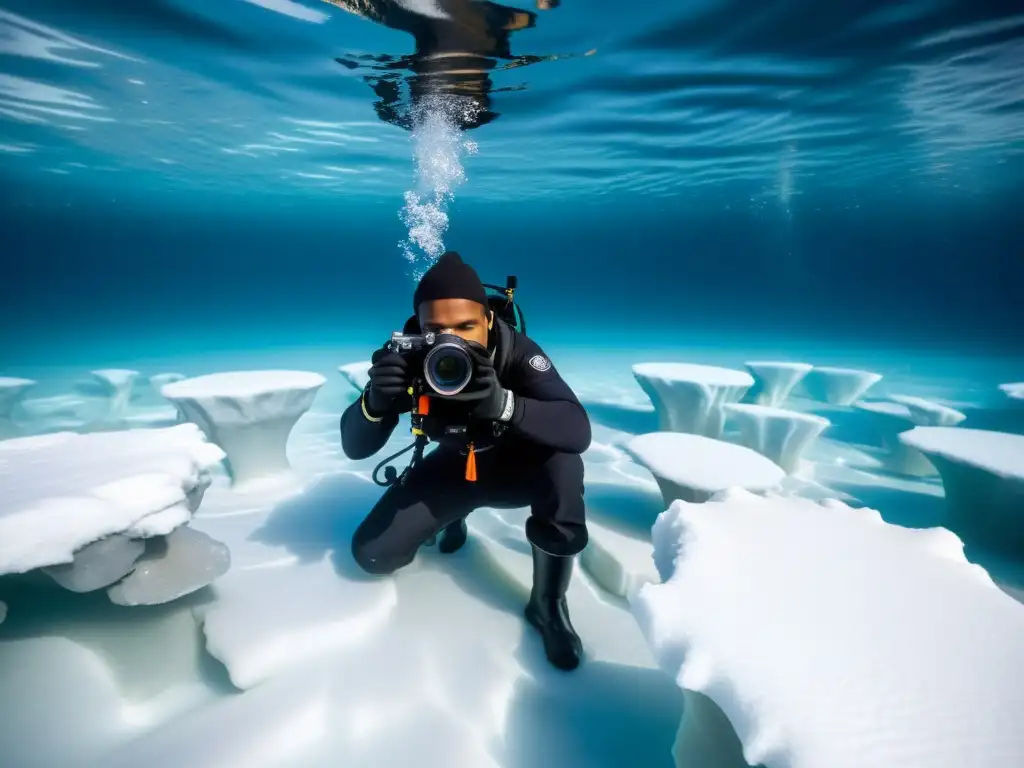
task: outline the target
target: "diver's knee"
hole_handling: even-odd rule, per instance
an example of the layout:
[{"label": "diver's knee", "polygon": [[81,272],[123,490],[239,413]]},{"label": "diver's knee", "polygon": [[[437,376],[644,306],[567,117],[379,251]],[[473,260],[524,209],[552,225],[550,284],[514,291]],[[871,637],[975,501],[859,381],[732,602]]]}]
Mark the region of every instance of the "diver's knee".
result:
[{"label": "diver's knee", "polygon": [[392,574],[405,564],[396,556],[375,552],[373,547],[354,540],[352,544],[352,555],[355,562],[363,571],[371,575],[384,576]]},{"label": "diver's knee", "polygon": [[567,485],[574,486],[582,483],[584,475],[584,463],[581,455],[576,453],[554,452],[545,463],[546,474],[553,480],[556,487]]}]

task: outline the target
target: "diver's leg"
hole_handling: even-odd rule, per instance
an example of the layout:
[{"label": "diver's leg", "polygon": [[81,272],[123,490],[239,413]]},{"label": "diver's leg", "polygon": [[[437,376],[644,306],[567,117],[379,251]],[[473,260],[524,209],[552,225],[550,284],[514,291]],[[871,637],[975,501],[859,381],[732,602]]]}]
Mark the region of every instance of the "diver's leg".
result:
[{"label": "diver's leg", "polygon": [[468,528],[465,517],[462,517],[444,527],[438,546],[439,551],[444,554],[451,554],[458,550],[466,543],[468,536]]},{"label": "diver's leg", "polygon": [[438,448],[429,454],[409,472],[403,484],[389,487],[355,532],[351,543],[353,556],[357,564],[367,572],[380,575],[389,574],[411,562],[420,546],[448,525],[463,518],[477,506],[478,490],[464,479],[465,459],[456,452]]},{"label": "diver's leg", "polygon": [[584,493],[584,470],[582,458],[577,454],[554,452],[535,469],[532,486],[531,515],[526,524],[526,534],[531,544],[533,559],[533,586],[525,614],[527,619],[541,634],[547,659],[557,668],[570,671],[579,665],[582,655],[582,643],[571,623],[565,596],[571,579],[575,556],[586,546],[588,539],[585,518]]}]

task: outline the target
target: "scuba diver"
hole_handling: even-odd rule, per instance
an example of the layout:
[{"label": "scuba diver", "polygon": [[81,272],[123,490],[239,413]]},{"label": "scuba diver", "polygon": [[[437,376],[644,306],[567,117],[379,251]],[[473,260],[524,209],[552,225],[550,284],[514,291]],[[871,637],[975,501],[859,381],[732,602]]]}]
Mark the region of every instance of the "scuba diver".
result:
[{"label": "scuba diver", "polygon": [[[387,466],[385,483],[377,480],[377,473],[393,456],[378,464],[374,480],[389,487],[354,533],[351,546],[355,562],[370,574],[387,575],[410,563],[421,545],[437,541],[441,553],[453,553],[467,542],[466,517],[478,507],[531,508],[524,530],[532,548],[533,585],[524,614],[541,636],[547,658],[557,669],[574,670],[581,661],[582,644],[570,621],[566,597],[575,557],[588,543],[584,503],[584,465],[581,455],[591,443],[591,427],[587,413],[539,345],[525,335],[525,323],[513,298],[515,277],[499,296],[489,297],[475,270],[449,250],[423,275],[413,296],[414,313],[400,333],[373,354],[369,380],[359,399],[348,407],[340,419],[342,449],[350,459],[361,460],[376,454],[389,439],[402,413],[410,412],[417,441],[413,460],[401,476]],[[437,446],[424,457],[422,450],[429,439]]]},{"label": "scuba diver", "polygon": [[[386,74],[363,76],[380,100],[374,105],[379,119],[412,131],[415,117],[402,107],[400,86],[403,78],[395,70],[405,69],[412,73],[408,80],[413,111],[429,97],[446,94],[462,98],[462,104],[452,109],[452,117],[464,131],[489,123],[498,116],[491,108],[490,94],[495,90],[489,73],[497,66],[497,59],[512,59],[510,37],[513,32],[535,26],[537,14],[483,0],[322,0],[346,11],[394,29],[409,33],[415,40],[415,54],[395,61],[383,56],[358,56],[335,60],[353,70],[363,65],[359,61],[368,61],[371,68]],[[561,57],[556,56],[521,56],[507,67],[518,66]],[[559,6],[558,0],[536,0],[537,9],[548,10]]]}]

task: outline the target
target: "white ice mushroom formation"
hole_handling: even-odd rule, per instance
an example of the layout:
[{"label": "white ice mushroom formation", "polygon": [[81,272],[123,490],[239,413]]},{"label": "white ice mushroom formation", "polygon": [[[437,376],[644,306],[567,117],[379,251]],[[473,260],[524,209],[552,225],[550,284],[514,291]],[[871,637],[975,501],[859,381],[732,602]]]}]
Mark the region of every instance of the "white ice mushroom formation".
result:
[{"label": "white ice mushroom formation", "polygon": [[158,393],[161,393],[162,388],[168,384],[183,380],[187,377],[179,373],[170,372],[152,375],[148,380],[152,389]]},{"label": "white ice mushroom formation", "polygon": [[362,392],[369,381],[369,369],[372,364],[370,361],[362,361],[351,363],[338,366],[338,371],[357,391]]},{"label": "white ice mushroom formation", "polygon": [[[183,374],[172,372],[152,375],[148,380],[152,389],[163,398],[162,388],[166,385],[187,379]],[[180,408],[175,405],[175,410],[177,414],[177,421],[182,422],[187,420]]]},{"label": "white ice mushroom formation", "polygon": [[828,419],[816,415],[787,410],[771,406],[751,404],[729,404],[725,406],[727,419],[738,426],[739,434],[735,439],[740,444],[768,458],[788,473],[793,474],[799,470],[802,456],[807,449],[831,423]]},{"label": "white ice mushroom formation", "polygon": [[917,396],[891,395],[889,399],[906,407],[914,424],[918,426],[954,426],[962,422],[966,418],[965,414],[953,408]]},{"label": "white ice mushroom formation", "polygon": [[786,471],[766,457],[744,446],[697,435],[669,432],[656,432],[635,437],[625,444],[624,451],[636,462],[651,472],[661,490],[666,506],[676,500],[698,503],[707,500],[720,491],[738,487],[754,492],[764,492],[777,488],[786,476]]},{"label": "white ice mushroom formation", "polygon": [[643,363],[632,366],[633,375],[654,406],[659,420],[659,430],[692,434],[715,438],[721,436],[724,422],[723,404],[738,402],[754,383],[753,377],[747,372],[706,365],[679,363]]},{"label": "white ice mushroom formation", "polygon": [[[116,590],[118,581],[132,573],[147,547],[157,545],[149,539],[167,537],[167,544],[184,535],[177,532],[190,521],[225,454],[206,439],[196,425],[186,424],[163,429],[147,429],[79,434],[64,432],[0,441],[0,485],[5,489],[0,501],[0,575],[24,573],[40,569],[62,587],[78,593],[109,587]],[[160,596],[179,596],[212,582],[209,559],[193,551],[189,562],[175,561],[176,588],[161,584],[162,591],[152,590],[153,599],[135,602],[161,602]]]},{"label": "white ice mushroom formation", "polygon": [[1018,382],[1014,383],[1008,383],[999,385],[999,388],[1005,395],[1009,399],[1016,402],[1020,402],[1024,403],[1024,382]]},{"label": "white ice mushroom formation", "polygon": [[916,427],[899,435],[901,441],[925,455],[941,476],[946,499],[947,517],[946,526],[959,534],[967,541],[1024,554],[1024,435],[956,427]]},{"label": "white ice mushroom formation", "polygon": [[900,440],[899,435],[917,426],[955,426],[967,418],[964,414],[952,408],[919,397],[894,395],[887,401],[858,402],[854,407],[863,412],[871,414],[878,437],[885,454],[880,457],[889,471],[912,476],[928,476],[936,474],[936,468],[920,451]]},{"label": "white ice mushroom formation", "polygon": [[90,372],[93,377],[102,388],[108,400],[108,409],[107,416],[112,419],[118,420],[123,418],[130,402],[135,381],[140,375],[138,371],[123,369],[98,369]]},{"label": "white ice mushroom formation", "polygon": [[1024,751],[1024,731],[1014,713],[1024,712],[1024,609],[994,584],[983,569],[966,561],[961,541],[946,529],[913,530],[886,524],[873,509],[853,509],[835,500],[819,503],[800,498],[760,497],[735,489],[701,505],[677,502],[659,516],[652,533],[661,584],[645,584],[631,602],[633,612],[660,666],[684,692],[684,713],[673,750],[676,766],[799,768],[887,766],[1000,768],[1019,764]]},{"label": "white ice mushroom formation", "polygon": [[15,434],[15,428],[13,420],[13,415],[16,407],[23,401],[27,394],[36,384],[34,380],[12,377],[0,377],[0,439]]},{"label": "white ice mushroom formation", "polygon": [[743,364],[754,377],[754,385],[746,394],[745,401],[754,404],[770,406],[779,406],[788,398],[795,387],[812,369],[811,364],[792,362],[751,361]]},{"label": "white ice mushroom formation", "polygon": [[182,380],[165,385],[161,391],[164,397],[174,403],[187,420],[198,425],[212,442],[224,450],[229,473],[235,486],[257,480],[278,476],[291,470],[286,453],[288,439],[298,419],[309,410],[326,379],[318,373],[286,370],[266,370],[217,373]]},{"label": "white ice mushroom formation", "polygon": [[803,377],[802,383],[807,392],[814,399],[834,405],[850,406],[866,393],[868,389],[883,378],[881,374],[856,369],[816,366]]}]

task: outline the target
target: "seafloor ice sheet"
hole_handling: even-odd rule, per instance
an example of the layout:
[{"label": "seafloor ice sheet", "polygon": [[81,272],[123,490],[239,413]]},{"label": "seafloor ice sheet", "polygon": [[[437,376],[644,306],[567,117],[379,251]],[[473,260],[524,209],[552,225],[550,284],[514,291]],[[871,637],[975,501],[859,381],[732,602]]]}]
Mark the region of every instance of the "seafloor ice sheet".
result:
[{"label": "seafloor ice sheet", "polygon": [[[218,582],[171,605],[123,607],[111,604],[105,593],[42,592],[46,586],[0,579],[0,600],[9,608],[0,635],[0,741],[18,768],[166,765],[335,767],[343,756],[348,768],[413,765],[452,768],[605,768],[623,765],[670,768],[683,705],[677,684],[660,670],[622,596],[653,580],[651,526],[665,506],[653,477],[622,451],[633,436],[657,428],[653,410],[630,372],[637,355],[575,358],[547,349],[592,411],[595,442],[587,453],[586,501],[598,546],[579,560],[568,598],[588,656],[578,671],[567,675],[551,668],[521,614],[530,583],[530,553],[521,530],[526,510],[480,510],[470,518],[470,541],[461,552],[446,557],[426,548],[411,567],[389,580],[368,579],[356,570],[348,554],[349,534],[382,491],[368,480],[378,457],[357,463],[344,460],[338,445],[338,414],[353,397],[354,388],[336,372],[339,361],[360,359],[361,351],[326,354],[317,362],[304,350],[286,357],[209,359],[204,370],[196,360],[154,360],[144,375],[179,370],[194,374],[225,369],[298,368],[321,372],[327,379],[311,410],[297,421],[288,442],[288,457],[298,476],[298,486],[255,490],[231,486],[225,476],[216,475],[191,526],[230,547],[232,567]],[[892,517],[909,510],[920,523],[942,506],[941,486],[896,481],[876,473],[878,463],[859,448],[828,437],[816,440],[804,455],[811,466],[803,480],[785,479],[782,492],[869,500]],[[955,403],[958,391],[929,383],[899,380],[899,391]],[[753,352],[737,348],[693,361],[740,369]],[[1003,589],[1024,596],[1024,576],[1007,565]],[[379,457],[408,444],[407,418]],[[144,419],[153,406],[131,402],[125,419]],[[786,350],[764,350],[760,359],[785,359]],[[61,418],[74,425],[77,413],[69,407]],[[855,358],[888,376],[887,366]],[[805,358],[844,364],[809,353]],[[680,359],[652,353],[646,359]],[[48,388],[39,397],[63,395]]]}]

